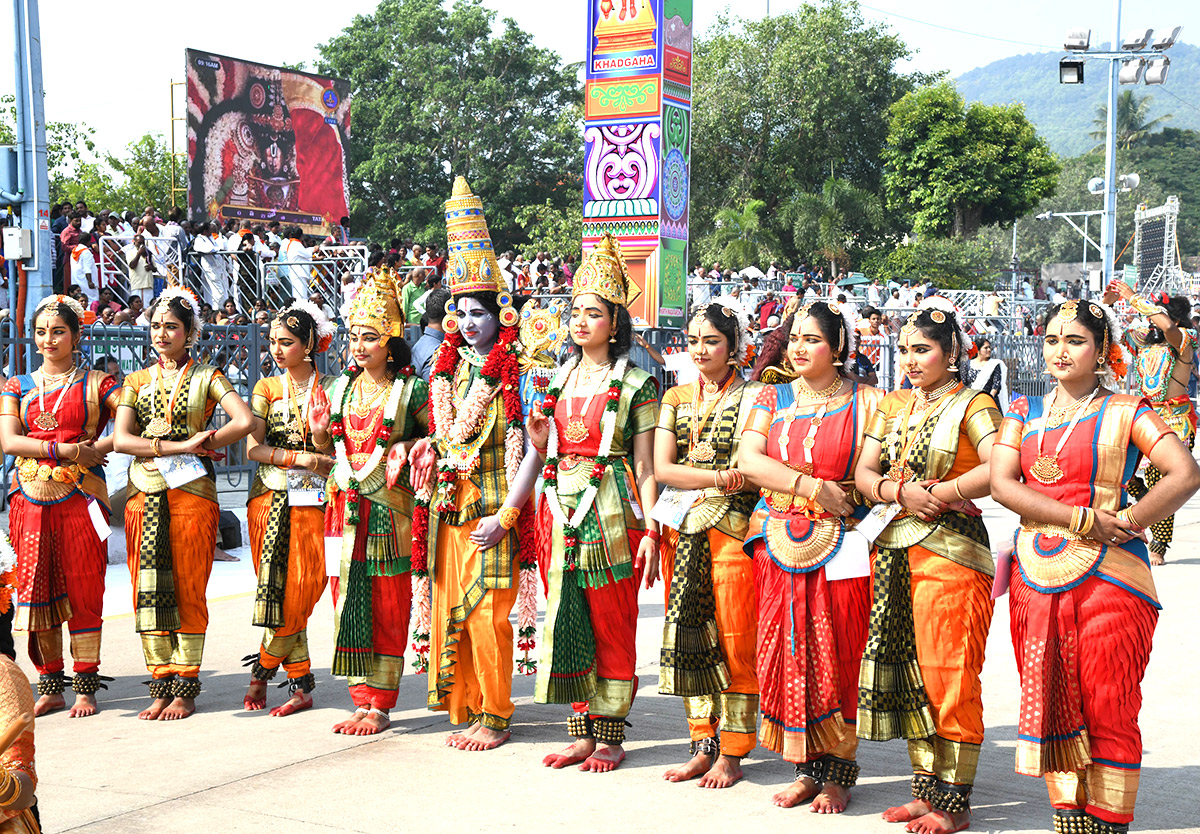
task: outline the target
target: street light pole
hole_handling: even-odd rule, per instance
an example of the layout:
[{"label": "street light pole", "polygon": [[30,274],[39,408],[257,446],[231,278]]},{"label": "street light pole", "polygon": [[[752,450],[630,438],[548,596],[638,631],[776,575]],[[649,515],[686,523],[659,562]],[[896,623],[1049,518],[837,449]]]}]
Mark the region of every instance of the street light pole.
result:
[{"label": "street light pole", "polygon": [[[1114,279],[1115,255],[1117,178],[1116,173],[1117,103],[1121,62],[1119,58],[1109,58],[1109,80],[1105,160],[1105,192],[1101,234],[1102,248],[1103,286]],[[1111,48],[1114,52],[1121,47],[1121,0],[1113,0],[1113,39]]]}]

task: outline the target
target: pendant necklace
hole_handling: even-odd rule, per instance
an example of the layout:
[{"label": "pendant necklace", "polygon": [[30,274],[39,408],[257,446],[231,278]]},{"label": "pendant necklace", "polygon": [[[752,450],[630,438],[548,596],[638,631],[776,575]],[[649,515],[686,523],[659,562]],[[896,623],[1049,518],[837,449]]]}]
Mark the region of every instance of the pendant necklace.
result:
[{"label": "pendant necklace", "polygon": [[[698,463],[708,463],[714,460],[716,455],[715,447],[711,440],[716,420],[715,415],[720,405],[731,386],[735,375],[734,371],[731,367],[723,382],[707,381],[702,385],[697,383],[696,395],[693,401],[692,425],[690,429],[690,448],[687,456],[690,461]],[[708,396],[716,395],[712,407],[706,412],[702,412],[702,393]],[[709,424],[708,439],[700,440],[705,423],[711,416],[714,420]]]},{"label": "pendant necklace", "polygon": [[[917,478],[915,471],[907,462],[912,446],[917,440],[920,430],[926,422],[935,418],[950,399],[945,397],[959,382],[953,379],[927,395],[923,389],[918,390],[901,416],[902,432],[899,444],[901,451],[897,459],[898,463],[890,466],[887,476],[890,480],[900,483],[910,483]],[[914,427],[910,424],[914,414],[920,414],[921,418]]]},{"label": "pendant necklace", "polygon": [[[77,367],[73,364],[70,369],[63,374],[50,376],[41,371],[42,384],[38,389],[39,408],[41,412],[33,419],[34,427],[46,431],[55,430],[59,425],[56,415],[67,391],[73,382]],[[44,395],[44,389],[59,381],[63,381],[63,385],[51,411],[47,412],[45,408]]]},{"label": "pendant necklace", "polygon": [[[802,441],[804,461],[798,469],[802,474],[812,475],[814,468],[811,449],[815,447],[815,438],[826,415],[830,399],[840,390],[843,380],[839,374],[831,385],[818,391],[812,389],[802,377],[797,380],[800,395],[808,399],[820,401],[819,408],[810,420],[807,434]],[[789,465],[789,454],[788,449],[791,425],[797,418],[795,404],[786,419],[778,441],[781,461]]]},{"label": "pendant necklace", "polygon": [[[284,426],[287,443],[294,445],[303,445],[306,435],[308,411],[311,405],[313,389],[316,378],[315,370],[305,385],[298,385],[286,371],[284,375],[286,377],[283,394],[283,407],[288,416],[288,421]],[[294,391],[297,404],[294,408],[291,403],[291,395]]]},{"label": "pendant necklace", "polygon": [[[596,395],[602,387],[607,388],[603,380],[603,374],[601,374],[602,381],[601,386],[595,387],[587,398],[582,411],[578,416],[573,413],[573,404],[575,396],[568,397],[566,402],[567,414],[566,427],[564,431],[565,438],[571,443],[578,444],[586,440],[590,433],[585,421],[586,416]],[[584,376],[581,361],[575,372],[576,376],[576,387],[579,387],[579,379]],[[601,369],[606,369],[608,365],[596,366]]]},{"label": "pendant necklace", "polygon": [[1034,463],[1030,468],[1030,472],[1037,481],[1045,485],[1050,485],[1059,481],[1065,474],[1058,463],[1058,457],[1072,432],[1100,389],[1099,384],[1077,409],[1068,427],[1062,434],[1053,452],[1048,455],[1043,453],[1043,444],[1046,425],[1049,421],[1049,415],[1044,419],[1038,431],[1037,448],[1037,457]]},{"label": "pendant necklace", "polygon": [[[183,381],[186,376],[192,360],[189,359],[187,364],[179,372],[169,399],[164,405],[164,414],[152,418],[144,430],[144,436],[151,438],[165,438],[171,433],[175,403]],[[156,365],[153,372],[155,390],[165,396],[165,377]],[[174,361],[170,360],[163,363],[163,368],[169,370],[173,366],[178,367]]]}]

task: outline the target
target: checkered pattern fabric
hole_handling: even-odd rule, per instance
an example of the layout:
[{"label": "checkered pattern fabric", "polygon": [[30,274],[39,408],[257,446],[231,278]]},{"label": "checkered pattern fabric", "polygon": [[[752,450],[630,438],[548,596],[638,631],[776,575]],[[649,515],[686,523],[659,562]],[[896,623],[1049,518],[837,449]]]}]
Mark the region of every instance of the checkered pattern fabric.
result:
[{"label": "checkered pattern fabric", "polygon": [[[1164,557],[1173,539],[1175,516],[1173,514],[1150,526],[1153,538],[1148,547],[1153,552]],[[1134,499],[1140,501],[1162,478],[1162,472],[1151,463],[1147,463],[1143,477],[1136,477],[1130,480],[1127,486],[1130,494]],[[1195,432],[1188,432],[1184,440],[1190,450],[1195,448]]]},{"label": "checkered pattern fabric", "polygon": [[272,495],[267,527],[262,545],[253,613],[253,625],[268,628],[280,628],[284,622],[283,609],[287,575],[288,551],[290,536],[290,514],[286,492],[279,491]]},{"label": "checkered pattern fabric", "polygon": [[174,631],[180,629],[180,617],[177,604],[169,530],[170,522],[167,493],[145,494],[143,535],[140,544],[135,619],[136,632]]}]

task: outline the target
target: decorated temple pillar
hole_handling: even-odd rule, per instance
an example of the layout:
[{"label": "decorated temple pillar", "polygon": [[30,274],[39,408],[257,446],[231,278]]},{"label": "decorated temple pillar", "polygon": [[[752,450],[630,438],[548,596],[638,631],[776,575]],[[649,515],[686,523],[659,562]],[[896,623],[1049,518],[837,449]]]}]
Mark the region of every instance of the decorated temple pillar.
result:
[{"label": "decorated temple pillar", "polygon": [[682,327],[686,310],[686,294],[690,168],[692,0],[590,0],[585,96],[585,163],[582,248],[589,251],[606,231],[619,239],[632,278],[641,292],[630,304],[631,314],[659,327]]}]

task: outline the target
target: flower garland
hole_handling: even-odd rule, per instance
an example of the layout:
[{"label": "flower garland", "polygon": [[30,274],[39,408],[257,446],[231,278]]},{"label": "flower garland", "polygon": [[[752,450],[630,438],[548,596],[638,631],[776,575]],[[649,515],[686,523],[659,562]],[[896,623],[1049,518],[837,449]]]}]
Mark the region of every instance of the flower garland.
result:
[{"label": "flower garland", "polygon": [[601,419],[602,435],[587,487],[580,497],[578,505],[568,519],[557,494],[559,433],[554,413],[562,388],[579,361],[576,355],[564,366],[556,377],[541,409],[549,420],[549,429],[546,464],[543,472],[545,500],[555,521],[563,527],[567,571],[574,571],[578,568],[579,546],[579,527],[593,504],[605,471],[612,463],[611,453],[624,375],[628,365],[628,357],[622,357],[614,366]]},{"label": "flower garland", "polygon": [[[458,409],[454,405],[455,375],[460,359],[460,350],[465,343],[460,333],[448,333],[435,356],[430,385],[430,434],[461,445],[478,434],[488,408],[499,392],[505,419],[504,459],[506,480],[512,486],[524,458],[525,446],[520,385],[518,327],[502,325],[496,342]],[[523,653],[516,666],[525,676],[536,673],[536,663],[529,655],[536,647],[537,588],[536,557],[532,543],[532,523],[523,517],[517,528],[519,576],[518,587],[518,647]],[[459,464],[446,456],[437,461],[436,498],[431,494],[428,499],[438,513],[455,512],[454,485],[459,477]],[[421,594],[413,646],[420,655],[423,645],[427,657],[428,625],[422,625],[421,612],[428,594],[427,584],[413,591]],[[479,455],[477,451],[470,459],[460,463],[470,471],[478,466]]]}]

